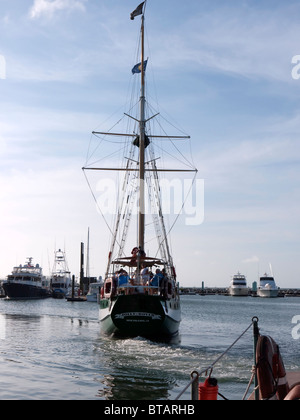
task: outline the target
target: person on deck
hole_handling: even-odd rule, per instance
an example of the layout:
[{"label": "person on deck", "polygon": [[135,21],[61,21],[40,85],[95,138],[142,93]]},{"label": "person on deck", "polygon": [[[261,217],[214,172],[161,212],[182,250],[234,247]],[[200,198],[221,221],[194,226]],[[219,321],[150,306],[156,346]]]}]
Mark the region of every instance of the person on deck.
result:
[{"label": "person on deck", "polygon": [[164,276],[163,275],[161,271],[159,270],[161,269],[157,269],[156,272],[155,276],[153,278],[150,283],[151,286],[154,287],[160,287],[161,283],[162,280]]},{"label": "person on deck", "polygon": [[160,285],[160,296],[166,299],[167,298],[168,284],[168,279],[165,268],[164,270],[163,268],[162,273],[163,277],[162,277]]},{"label": "person on deck", "polygon": [[149,269],[148,267],[144,267],[141,272],[141,275],[144,287],[145,285],[149,285],[150,280],[150,276]]},{"label": "person on deck", "polygon": [[124,270],[120,270],[118,278],[118,286],[121,287],[127,285],[129,281],[129,277],[126,271]]}]

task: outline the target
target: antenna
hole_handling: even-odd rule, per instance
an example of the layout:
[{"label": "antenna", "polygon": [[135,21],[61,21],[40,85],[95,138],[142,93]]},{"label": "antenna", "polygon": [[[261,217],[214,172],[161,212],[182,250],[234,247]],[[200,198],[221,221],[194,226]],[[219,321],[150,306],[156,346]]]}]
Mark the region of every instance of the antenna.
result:
[{"label": "antenna", "polygon": [[271,263],[269,263],[270,271],[272,277],[274,277],[273,271]]}]

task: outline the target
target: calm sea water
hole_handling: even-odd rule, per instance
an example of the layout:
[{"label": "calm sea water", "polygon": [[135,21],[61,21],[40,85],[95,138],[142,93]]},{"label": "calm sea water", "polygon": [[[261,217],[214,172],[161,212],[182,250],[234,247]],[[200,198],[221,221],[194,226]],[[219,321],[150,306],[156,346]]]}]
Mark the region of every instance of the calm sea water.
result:
[{"label": "calm sea water", "polygon": [[[148,399],[159,400],[174,399],[189,381],[191,371],[205,367],[215,360],[250,324],[253,316],[259,316],[261,332],[273,336],[280,346],[287,370],[300,370],[300,340],[294,340],[292,336],[292,318],[296,315],[300,315],[300,298],[292,298],[270,300],[216,296],[182,296],[183,321],[181,327],[180,341],[171,345],[155,343],[143,339],[115,340],[101,335],[98,317],[98,305],[93,303],[71,303],[59,300],[23,301],[14,301],[0,300],[0,399],[70,399],[135,400]],[[219,379],[220,392],[230,399],[241,399],[251,374],[253,343],[251,330],[214,370],[214,376]],[[183,398],[189,399],[189,392]]]}]

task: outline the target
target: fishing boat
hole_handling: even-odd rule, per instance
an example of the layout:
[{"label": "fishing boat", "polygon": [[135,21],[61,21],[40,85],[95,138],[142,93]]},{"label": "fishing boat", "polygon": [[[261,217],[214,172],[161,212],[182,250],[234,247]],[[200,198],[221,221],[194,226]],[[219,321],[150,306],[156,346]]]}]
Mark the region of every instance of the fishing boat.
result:
[{"label": "fishing boat", "polygon": [[51,284],[52,294],[53,298],[61,299],[65,298],[70,290],[71,284],[71,274],[69,270],[66,258],[66,254],[60,249],[55,252],[55,256],[54,263],[52,271],[51,280]]},{"label": "fishing boat", "polygon": [[261,298],[275,298],[279,297],[279,289],[276,285],[275,280],[273,276],[269,276],[266,272],[265,275],[261,277],[260,278],[258,290],[258,296]]},{"label": "fishing boat", "polygon": [[[169,234],[166,227],[160,191],[160,173],[183,172],[192,172],[195,180],[197,171],[192,165],[179,170],[158,167],[159,158],[156,154],[155,141],[170,141],[191,139],[189,136],[170,136],[153,132],[154,121],[160,113],[155,114],[146,99],[146,70],[148,61],[145,57],[145,12],[147,1],[144,1],[131,15],[131,19],[141,16],[140,48],[141,60],[132,70],[133,75],[140,74],[140,87],[137,91],[136,112],[133,117],[133,107],[124,116],[135,126],[124,134],[110,131],[93,133],[101,142],[116,137],[111,143],[118,142],[121,137],[128,155],[123,156],[123,165],[113,168],[86,165],[83,169],[89,185],[86,171],[118,171],[120,181],[118,190],[124,194],[119,198],[114,225],[110,230],[112,238],[104,281],[100,294],[100,314],[101,328],[106,334],[133,337],[139,336],[149,338],[168,339],[178,334],[181,320],[181,311],[178,281],[169,243]],[[158,244],[154,251],[150,250],[153,232]],[[129,235],[129,225],[135,215],[134,234]],[[127,244],[130,236],[131,246]],[[100,203],[96,201],[98,208]]]},{"label": "fishing boat", "polygon": [[238,274],[234,275],[229,288],[229,292],[230,296],[241,297],[248,296],[249,294],[249,290],[247,285],[247,281],[245,276],[238,272]]},{"label": "fishing boat", "polygon": [[44,275],[42,269],[39,264],[33,265],[32,263],[33,259],[31,256],[24,265],[20,265],[14,268],[11,275],[8,276],[7,280],[3,284],[3,288],[7,297],[11,299],[39,299],[46,298],[51,296],[50,291],[50,283]]}]

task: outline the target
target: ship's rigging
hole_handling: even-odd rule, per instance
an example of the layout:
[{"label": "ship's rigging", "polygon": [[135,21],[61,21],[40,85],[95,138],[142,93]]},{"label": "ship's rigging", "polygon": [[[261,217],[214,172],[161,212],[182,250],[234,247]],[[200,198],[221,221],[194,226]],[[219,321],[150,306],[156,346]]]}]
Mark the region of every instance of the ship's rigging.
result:
[{"label": "ship's rigging", "polygon": [[[189,141],[191,137],[182,132],[178,135],[168,135],[162,123],[167,121],[146,99],[146,65],[140,65],[141,81],[139,97],[138,101],[131,99],[129,109],[123,116],[109,131],[93,131],[92,136],[96,142],[95,147],[90,147],[86,164],[83,169],[88,183],[99,210],[105,220],[106,224],[112,235],[106,272],[106,277],[110,274],[119,269],[122,264],[129,261],[131,249],[135,247],[145,254],[149,244],[153,242],[153,237],[157,238],[157,248],[151,251],[153,260],[157,259],[162,262],[171,277],[174,266],[169,241],[169,234],[180,214],[177,214],[171,226],[167,227],[162,205],[161,186],[160,182],[161,177],[177,173],[179,177],[186,173],[195,181],[198,171],[181,150],[176,142]],[[114,172],[118,174],[118,183],[114,227],[107,221],[92,186],[88,175],[88,171],[97,171],[108,174]],[[149,58],[145,61],[145,38],[144,13],[142,19],[140,42],[141,63],[148,62]],[[104,145],[115,146],[115,152],[99,158],[100,147]],[[136,215],[136,232],[135,239],[128,233]],[[126,119],[127,124],[123,133],[115,128],[123,124]],[[169,164],[170,158],[180,164],[179,169]],[[122,159],[122,163],[118,165],[111,165],[111,161],[116,162],[116,156]],[[141,270],[141,264],[138,257],[137,266],[137,276]],[[182,210],[187,197],[183,196],[182,201]],[[130,236],[132,242],[130,247],[127,240]],[[132,76],[134,87],[136,76]],[[166,147],[167,141],[172,149]],[[145,1],[142,7],[146,7]]]}]

